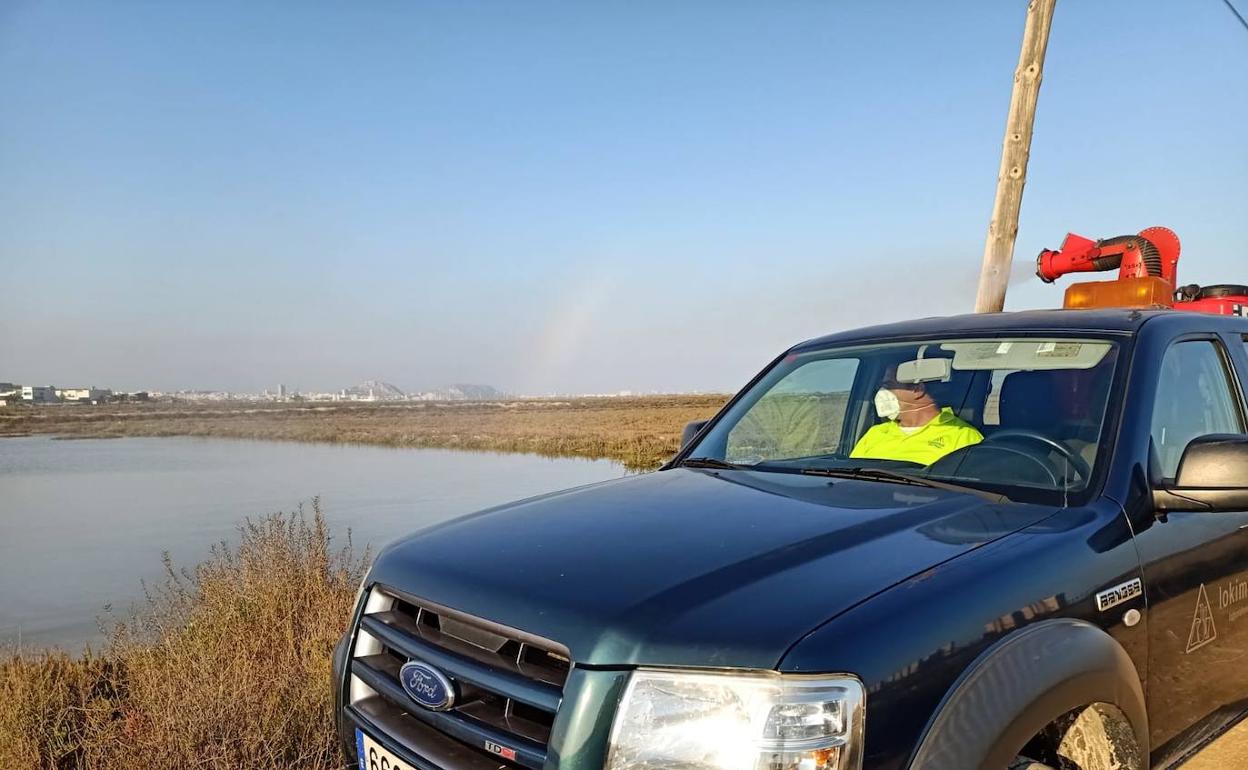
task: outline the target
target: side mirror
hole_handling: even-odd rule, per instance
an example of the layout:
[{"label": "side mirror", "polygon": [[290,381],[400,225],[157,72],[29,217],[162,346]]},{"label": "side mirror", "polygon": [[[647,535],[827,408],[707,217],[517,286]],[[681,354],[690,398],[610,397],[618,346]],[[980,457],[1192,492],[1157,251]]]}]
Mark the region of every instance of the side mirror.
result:
[{"label": "side mirror", "polygon": [[693,421],[687,424],[683,429],[680,447],[683,449],[702,429],[710,420],[701,420],[699,421]]},{"label": "side mirror", "polygon": [[1197,438],[1190,443],[1183,453],[1174,483],[1154,489],[1154,504],[1159,513],[1178,511],[1248,511],[1248,436],[1235,434],[1214,434]]}]

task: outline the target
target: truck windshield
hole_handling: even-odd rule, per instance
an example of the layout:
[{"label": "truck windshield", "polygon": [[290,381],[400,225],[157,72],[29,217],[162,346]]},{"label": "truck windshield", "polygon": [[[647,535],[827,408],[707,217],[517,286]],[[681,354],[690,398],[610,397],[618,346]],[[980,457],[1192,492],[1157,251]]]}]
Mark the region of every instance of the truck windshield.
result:
[{"label": "truck windshield", "polygon": [[[686,455],[690,464],[777,472],[816,473],[878,469],[1000,493],[1012,499],[1040,502],[1071,501],[1072,495],[1088,489],[1097,469],[1119,351],[1115,340],[1065,337],[1016,336],[920,340],[803,351],[786,356],[745,393]],[[863,473],[855,477],[889,481],[889,474]]]}]

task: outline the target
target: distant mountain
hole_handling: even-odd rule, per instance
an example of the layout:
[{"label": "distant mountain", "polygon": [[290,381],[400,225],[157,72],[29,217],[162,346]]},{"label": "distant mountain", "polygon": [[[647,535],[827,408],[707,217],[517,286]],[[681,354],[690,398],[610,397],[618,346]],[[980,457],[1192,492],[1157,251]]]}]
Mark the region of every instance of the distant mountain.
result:
[{"label": "distant mountain", "polygon": [[392,384],[377,380],[367,380],[355,386],[343,389],[342,395],[348,398],[363,400],[403,400],[408,396],[400,389]]},{"label": "distant mountain", "polygon": [[505,398],[506,394],[489,385],[467,384],[454,384],[443,388],[411,394],[411,398],[423,400],[458,401],[495,400]]}]

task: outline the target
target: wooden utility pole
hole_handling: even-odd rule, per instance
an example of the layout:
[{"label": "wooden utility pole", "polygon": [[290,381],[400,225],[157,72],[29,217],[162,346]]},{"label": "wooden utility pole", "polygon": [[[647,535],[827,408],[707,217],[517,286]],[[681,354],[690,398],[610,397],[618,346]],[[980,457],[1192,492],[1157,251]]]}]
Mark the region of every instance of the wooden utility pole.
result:
[{"label": "wooden utility pole", "polygon": [[1056,0],[1029,0],[1023,40],[1010,103],[994,205],[987,236],[975,308],[975,312],[998,312],[1002,310],[1010,274],[1037,104],[1049,34]]}]

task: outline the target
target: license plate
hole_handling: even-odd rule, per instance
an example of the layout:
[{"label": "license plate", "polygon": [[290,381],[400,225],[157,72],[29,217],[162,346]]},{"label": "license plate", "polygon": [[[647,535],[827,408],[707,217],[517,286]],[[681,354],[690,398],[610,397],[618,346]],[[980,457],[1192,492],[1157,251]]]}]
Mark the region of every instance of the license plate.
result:
[{"label": "license plate", "polygon": [[397,758],[377,742],[357,728],[356,733],[356,743],[360,770],[415,770],[409,764]]}]

